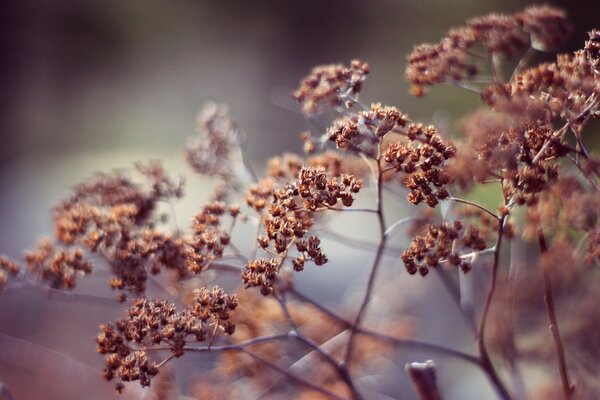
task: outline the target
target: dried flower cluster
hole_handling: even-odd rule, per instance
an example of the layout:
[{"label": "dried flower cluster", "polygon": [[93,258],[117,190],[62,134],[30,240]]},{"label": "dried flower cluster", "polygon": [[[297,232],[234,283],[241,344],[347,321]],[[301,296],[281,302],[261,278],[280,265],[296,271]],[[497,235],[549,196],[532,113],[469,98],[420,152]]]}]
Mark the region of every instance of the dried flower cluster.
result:
[{"label": "dried flower cluster", "polygon": [[224,177],[234,174],[233,163],[239,161],[234,158],[238,157],[240,142],[237,126],[235,122],[230,115],[227,106],[220,104],[208,103],[201,111],[198,116],[198,137],[189,143],[185,151],[185,156],[186,160],[192,169],[199,174]]},{"label": "dried flower cluster", "polygon": [[226,295],[221,288],[215,287],[211,290],[203,288],[195,291],[193,301],[184,311],[177,311],[175,305],[164,300],[150,300],[143,298],[135,300],[127,312],[127,317],[119,320],[113,325],[102,325],[100,334],[96,338],[98,353],[107,354],[104,376],[108,381],[116,377],[125,382],[139,380],[142,386],[149,386],[152,378],[157,374],[161,364],[148,361],[147,349],[164,344],[175,358],[184,355],[184,347],[191,342],[204,342],[217,332],[217,327],[229,335],[233,334],[235,326],[230,320],[230,312],[234,311],[238,304],[237,297]]},{"label": "dried flower cluster", "polygon": [[549,120],[558,117],[572,124],[574,128],[578,127],[586,116],[587,110],[594,103],[600,92],[600,84],[591,62],[585,51],[581,50],[571,54],[563,54],[558,56],[556,62],[543,64],[524,71],[516,75],[513,81],[501,86],[491,86],[482,93],[482,98],[496,110],[501,111],[513,112],[519,106],[514,104],[516,100],[522,105],[532,110],[533,115],[545,113],[542,117]]},{"label": "dried flower cluster", "polygon": [[92,269],[91,263],[83,258],[83,253],[81,249],[75,249],[71,251],[63,249],[56,249],[54,245],[48,240],[42,240],[36,249],[26,253],[25,258],[25,262],[29,271],[33,273],[40,281],[55,289],[71,289],[75,287],[76,283],[76,278],[91,273]]},{"label": "dried flower cluster", "polygon": [[230,234],[225,231],[220,225],[222,215],[229,211],[230,215],[235,218],[239,212],[239,207],[233,206],[228,209],[224,203],[220,202],[214,202],[203,207],[201,211],[194,218],[192,228],[193,235],[188,250],[188,263],[190,271],[197,273],[208,268],[213,260],[220,258],[223,254],[224,248],[230,243]]},{"label": "dried flower cluster", "polygon": [[435,207],[439,201],[447,198],[449,194],[445,187],[450,181],[450,177],[444,170],[445,162],[455,156],[455,148],[451,145],[445,144],[440,137],[436,128],[432,125],[425,127],[421,124],[410,123],[403,132],[407,140],[391,142],[384,152],[383,159],[397,172],[403,172],[407,175],[403,182],[410,191],[408,201],[413,204],[425,203],[431,207]]},{"label": "dried flower cluster", "polygon": [[247,287],[261,287],[261,293],[267,295],[272,292],[274,283],[280,269],[288,254],[291,245],[295,243],[298,254],[293,260],[293,266],[296,271],[302,270],[306,261],[312,261],[317,265],[322,265],[327,262],[327,258],[320,249],[320,240],[313,236],[303,239],[313,224],[314,214],[318,211],[332,208],[340,203],[347,208],[353,204],[354,199],[353,195],[360,191],[363,181],[351,175],[343,175],[337,178],[329,178],[325,168],[302,167],[298,173],[297,179],[282,188],[272,192],[272,202],[268,210],[263,216],[263,222],[265,229],[265,235],[258,237],[257,241],[260,248],[278,256],[274,258],[263,258],[249,261],[242,275],[243,280]]},{"label": "dried flower cluster", "polygon": [[182,239],[155,230],[155,225],[161,219],[155,214],[160,202],[181,197],[183,181],[170,178],[159,164],[154,162],[147,165],[137,164],[137,170],[147,179],[146,187],[136,183],[124,173],[99,174],[90,180],[75,187],[72,195],[55,208],[55,233],[58,240],[68,246],[80,245],[92,253],[97,253],[110,262],[110,268],[115,276],[110,282],[111,287],[141,293],[145,291],[148,272],[155,274],[160,272],[161,267],[176,270],[180,276],[185,276],[187,272],[181,262],[184,258],[184,243]]},{"label": "dried flower cluster", "polygon": [[3,291],[7,284],[9,276],[11,277],[15,277],[19,274],[20,270],[19,265],[9,258],[4,256],[0,256],[0,292]]},{"label": "dried flower cluster", "polygon": [[402,259],[409,274],[414,274],[418,272],[423,276],[427,275],[430,268],[434,268],[444,262],[448,262],[450,265],[457,266],[464,272],[470,271],[472,267],[471,263],[467,257],[461,256],[459,250],[464,250],[481,251],[486,248],[486,244],[476,228],[470,226],[465,230],[459,220],[452,223],[445,223],[439,226],[431,225],[428,226],[424,235],[418,235],[408,248],[402,255]]},{"label": "dried flower cluster", "polygon": [[[586,129],[591,119],[600,117],[600,34],[593,30],[581,51],[557,56],[557,62],[528,66],[531,50],[550,51],[562,44],[569,31],[564,12],[549,6],[533,6],[512,15],[494,14],[469,20],[465,26],[451,30],[438,44],[417,46],[410,56],[406,74],[416,95],[435,83],[450,83],[478,94],[484,107],[463,118],[456,146],[434,125],[412,121],[396,107],[374,103],[367,107],[357,99],[370,68],[363,61],[315,67],[293,95],[309,117],[330,118],[327,129],[302,134],[306,156],[287,154],[269,159],[262,179],[243,162],[239,131],[225,106],[210,104],[199,114],[198,135],[184,154],[193,171],[216,179],[219,184],[211,201],[198,209],[186,231],[177,225],[171,234],[161,207],[183,195],[183,181],[171,178],[157,162],[135,167],[141,182],[122,172],[99,174],[72,189],[72,194],[54,209],[55,238],[44,240],[25,256],[24,266],[0,256],[0,291],[22,287],[53,288],[56,294],[74,288],[78,278],[105,267],[110,274],[109,286],[119,291],[118,299],[129,304],[124,318],[101,326],[96,350],[105,356],[105,379],[118,379],[117,391],[133,380],[147,387],[171,359],[193,352],[220,353],[213,363],[200,365],[189,392],[200,398],[240,398],[247,388],[261,397],[361,399],[381,397],[380,381],[361,377],[389,375],[396,348],[414,347],[469,362],[484,374],[500,399],[545,398],[537,382],[520,384],[519,360],[527,359],[530,368],[553,374],[558,364],[560,389],[553,383],[546,393],[561,393],[564,400],[599,397],[594,363],[600,356],[600,347],[595,345],[600,319],[590,318],[598,299],[596,266],[600,263],[600,158],[590,150]],[[472,352],[405,338],[408,329],[395,297],[399,280],[408,285],[414,282],[392,265],[384,271],[391,250],[400,255],[408,274],[425,276],[436,268],[474,337]],[[322,237],[373,252],[368,269],[364,290],[353,290],[332,310],[303,294],[293,276],[310,262],[320,267],[329,261],[322,248]],[[374,218],[377,236],[362,241],[326,228],[332,214],[342,219],[351,214]],[[399,211],[387,201],[402,198],[408,189],[407,199],[423,216],[387,220]],[[250,290],[228,295],[217,285],[226,273]],[[170,373],[154,392],[156,398],[177,396]],[[410,375],[422,400],[427,392],[442,394],[435,381],[425,383]],[[389,238],[408,226],[412,242],[401,250]],[[486,205],[477,203],[476,188],[484,188]],[[251,231],[251,248],[237,239]],[[463,307],[463,291],[477,301]],[[509,79],[503,80],[504,67],[515,66]],[[574,312],[557,314],[555,302]],[[366,205],[352,208],[360,194]],[[509,240],[517,246],[505,257]],[[243,199],[240,206],[229,201],[234,197]],[[476,275],[463,281],[461,272]],[[379,287],[384,272],[387,285]],[[489,79],[479,73],[489,69]]]},{"label": "dried flower cluster", "polygon": [[348,117],[335,121],[333,125],[328,129],[328,134],[329,140],[333,141],[338,148],[345,148],[374,156],[376,151],[373,147],[384,136],[389,132],[404,127],[408,122],[407,117],[394,107],[388,106],[382,106],[379,102],[371,105],[371,109],[359,112],[356,116]]},{"label": "dried flower cluster", "polygon": [[294,94],[295,99],[303,104],[303,111],[307,114],[316,114],[321,112],[328,107],[337,107],[341,106],[350,107],[356,100],[356,96],[361,89],[362,84],[369,72],[369,68],[367,64],[358,60],[353,60],[349,68],[339,64],[315,67],[312,71],[310,75],[303,79],[299,88]]},{"label": "dried flower cluster", "polygon": [[468,81],[479,73],[478,60],[474,54],[476,45],[482,45],[489,57],[509,58],[529,46],[537,50],[546,51],[555,49],[562,44],[570,31],[564,11],[548,6],[533,6],[513,15],[492,14],[468,20],[466,26],[450,30],[447,36],[443,38],[436,44],[424,44],[416,47],[408,58],[406,77],[413,86],[413,94],[422,95],[425,87],[438,83]]}]

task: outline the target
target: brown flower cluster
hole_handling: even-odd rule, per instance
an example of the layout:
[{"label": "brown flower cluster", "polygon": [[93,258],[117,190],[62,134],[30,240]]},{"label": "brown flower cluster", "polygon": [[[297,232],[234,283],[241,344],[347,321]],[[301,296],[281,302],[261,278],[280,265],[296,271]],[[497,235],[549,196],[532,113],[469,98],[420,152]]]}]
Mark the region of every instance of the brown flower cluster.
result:
[{"label": "brown flower cluster", "polygon": [[94,178],[75,187],[72,195],[55,208],[55,234],[58,240],[68,246],[79,244],[91,252],[99,254],[108,261],[111,270],[115,276],[110,282],[112,288],[144,293],[149,270],[153,274],[160,272],[161,267],[176,270],[180,277],[186,276],[185,261],[185,244],[183,239],[155,230],[155,224],[161,220],[155,215],[159,202],[183,196],[182,181],[173,180],[157,162],[146,165],[138,164],[137,169],[146,179],[146,185],[140,185],[123,173],[97,174]]},{"label": "brown flower cluster", "polygon": [[589,40],[585,42],[585,47],[584,49],[589,62],[591,64],[595,74],[600,74],[600,30],[593,29],[589,34]]},{"label": "brown flower cluster", "polygon": [[211,289],[202,288],[195,291],[192,303],[183,311],[177,311],[175,305],[164,300],[136,299],[127,312],[127,316],[113,324],[102,325],[100,334],[96,337],[97,353],[106,354],[104,376],[108,381],[116,377],[125,382],[139,380],[142,386],[149,386],[152,378],[157,374],[160,364],[148,360],[147,351],[157,346],[166,346],[175,358],[184,355],[186,345],[192,342],[202,342],[212,338],[212,333],[217,334],[217,327],[230,336],[234,331],[236,326],[230,320],[230,313],[235,310],[238,304],[237,296],[227,296],[221,288],[215,287]]},{"label": "brown flower cluster", "polygon": [[343,175],[339,177],[330,178],[327,174],[325,168],[302,167],[298,174],[298,178],[281,189],[275,190],[272,194],[273,199],[267,213],[263,214],[263,223],[265,227],[265,235],[257,238],[258,246],[268,252],[276,254],[277,258],[250,260],[242,274],[242,278],[247,287],[261,287],[261,293],[267,295],[272,292],[273,285],[281,267],[286,258],[292,244],[296,243],[296,249],[299,253],[293,261],[293,266],[296,271],[303,270],[305,262],[312,261],[319,266],[327,262],[327,257],[321,252],[319,239],[311,236],[307,240],[303,239],[313,223],[315,211],[331,208],[339,203],[347,207],[351,206],[354,200],[353,195],[359,192],[363,181],[351,175]]},{"label": "brown flower cluster", "polygon": [[402,133],[406,138],[401,141],[396,141],[389,144],[383,153],[383,158],[386,163],[397,172],[402,172],[408,175],[402,183],[411,191],[408,196],[408,201],[414,204],[425,203],[431,207],[435,207],[439,200],[443,200],[449,196],[448,192],[445,187],[450,181],[450,177],[444,170],[446,161],[455,156],[455,146],[444,143],[435,127],[431,125],[425,127],[421,124],[411,122]]},{"label": "brown flower cluster", "polygon": [[0,293],[4,290],[8,282],[9,277],[15,277],[19,274],[20,270],[20,266],[8,257],[4,256],[0,256]]},{"label": "brown flower cluster", "polygon": [[70,251],[65,249],[57,249],[50,240],[41,240],[36,249],[30,251],[25,254],[25,262],[28,270],[36,276],[39,281],[55,289],[71,289],[75,287],[77,278],[91,273],[92,269],[92,264],[83,258],[83,253],[81,249],[74,249]]},{"label": "brown flower cluster", "polygon": [[482,99],[499,111],[513,112],[524,104],[531,109],[542,108],[554,118],[559,117],[577,127],[587,116],[596,110],[589,108],[600,94],[600,83],[590,58],[585,51],[581,50],[571,54],[563,54],[558,56],[556,62],[543,64],[536,66],[516,75],[513,81],[503,86],[492,86],[482,93]]},{"label": "brown flower cluster", "polygon": [[246,265],[246,267],[241,276],[243,281],[246,285],[246,287],[260,287],[261,293],[266,296],[270,294],[273,290],[273,287],[283,261],[271,258],[260,258],[255,260],[250,260]]},{"label": "brown flower cluster", "polygon": [[465,135],[467,139],[466,144],[457,155],[457,163],[448,169],[448,173],[464,188],[469,188],[473,183],[491,179],[501,180],[505,197],[519,204],[534,204],[537,194],[549,187],[558,177],[558,160],[568,154],[570,150],[560,132],[555,131],[550,124],[539,120],[528,120],[529,116],[515,120],[507,115],[487,110],[479,110],[469,116],[462,124]]},{"label": "brown flower cluster", "polygon": [[235,173],[234,164],[241,160],[239,135],[237,125],[229,113],[228,107],[222,104],[208,103],[203,107],[198,116],[197,123],[197,136],[187,146],[184,153],[186,161],[194,171],[200,174],[228,178]]},{"label": "brown flower cluster", "polygon": [[538,228],[542,228],[551,241],[550,247],[554,247],[554,242],[563,241],[576,242],[584,234],[583,238],[587,243],[587,250],[581,252],[587,265],[598,263],[598,248],[597,233],[600,220],[600,197],[597,192],[589,191],[581,180],[573,176],[564,176],[554,185],[542,193],[534,206],[528,207],[523,228],[523,236],[529,240],[537,240]]},{"label": "brown flower cluster", "polygon": [[201,210],[194,218],[192,226],[192,239],[188,249],[188,264],[190,271],[197,273],[208,268],[213,260],[220,258],[223,254],[224,249],[230,242],[230,234],[221,227],[221,218],[227,211],[234,218],[239,214],[239,207],[233,206],[228,208],[223,202],[214,202],[206,205]]},{"label": "brown flower cluster", "polygon": [[369,72],[369,68],[367,64],[358,60],[352,60],[349,67],[345,67],[340,64],[335,64],[315,67],[308,76],[301,81],[300,86],[294,94],[294,98],[298,101],[302,103],[303,111],[307,114],[317,114],[330,107],[350,107],[356,102],[356,96],[360,90],[363,82]]},{"label": "brown flower cluster", "polygon": [[429,225],[426,229],[425,234],[417,236],[408,248],[402,255],[402,259],[405,265],[407,272],[412,275],[418,272],[423,276],[427,275],[430,268],[435,267],[446,261],[451,265],[458,266],[465,273],[471,270],[472,265],[468,257],[461,257],[459,250],[471,250],[478,253],[486,248],[486,243],[477,229],[471,226],[465,230],[459,220],[453,223],[445,223],[439,226],[433,225]]},{"label": "brown flower cluster", "polygon": [[329,139],[336,144],[337,148],[343,148],[354,151],[361,152],[374,156],[376,151],[375,145],[380,141],[383,136],[397,128],[405,127],[408,121],[407,117],[394,107],[390,106],[383,106],[379,103],[374,103],[369,110],[361,111],[357,115],[336,120],[328,130],[327,134]]},{"label": "brown flower cluster", "polygon": [[416,47],[408,58],[406,77],[412,85],[413,94],[420,95],[424,93],[424,87],[443,82],[457,82],[471,79],[478,74],[479,69],[474,49],[477,44],[482,45],[490,57],[510,57],[529,46],[538,50],[546,51],[556,47],[563,43],[570,30],[566,22],[566,17],[563,11],[549,6],[533,6],[513,15],[492,14],[468,20],[466,26],[450,30],[447,36],[443,38],[436,44],[424,44]]}]

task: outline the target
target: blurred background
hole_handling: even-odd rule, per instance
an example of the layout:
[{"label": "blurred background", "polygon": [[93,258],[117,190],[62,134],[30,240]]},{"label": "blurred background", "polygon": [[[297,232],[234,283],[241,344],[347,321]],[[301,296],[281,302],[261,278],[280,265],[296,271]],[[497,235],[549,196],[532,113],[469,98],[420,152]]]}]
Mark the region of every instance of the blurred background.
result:
[{"label": "blurred background", "polygon": [[[188,137],[194,133],[196,111],[208,100],[227,103],[245,134],[244,148],[249,162],[259,171],[268,157],[287,151],[300,152],[299,132],[311,128],[289,97],[299,81],[315,64],[346,62],[356,57],[370,63],[371,71],[361,99],[394,105],[418,121],[454,121],[479,101],[451,87],[437,87],[423,99],[410,98],[404,77],[405,59],[415,44],[437,41],[450,27],[463,24],[464,19],[493,11],[513,12],[536,2],[508,0],[496,1],[416,1],[309,0],[294,2],[276,1],[218,1],[28,0],[0,2],[0,32],[2,95],[0,109],[0,252],[17,258],[41,236],[51,233],[51,206],[68,193],[69,187],[99,170],[130,167],[133,162],[159,158],[173,173],[190,175],[180,155]],[[56,399],[80,398],[98,380],[101,358],[93,354],[92,342],[75,345],[70,338],[74,335],[94,337],[98,323],[121,313],[95,304],[83,309],[74,304],[47,305],[42,295],[31,293],[0,297],[0,381],[7,382],[18,399],[39,398],[39,387]],[[565,52],[581,48],[587,31],[600,25],[600,20],[588,2],[551,2],[567,10],[575,30]],[[208,196],[207,182],[197,177],[188,179],[188,198],[177,206],[184,222]],[[112,398],[112,385],[107,384],[85,398]],[[42,360],[32,342],[50,352]],[[64,356],[71,360],[70,369],[62,370]],[[17,363],[11,352],[27,354]],[[335,268],[329,274],[335,280]]]}]

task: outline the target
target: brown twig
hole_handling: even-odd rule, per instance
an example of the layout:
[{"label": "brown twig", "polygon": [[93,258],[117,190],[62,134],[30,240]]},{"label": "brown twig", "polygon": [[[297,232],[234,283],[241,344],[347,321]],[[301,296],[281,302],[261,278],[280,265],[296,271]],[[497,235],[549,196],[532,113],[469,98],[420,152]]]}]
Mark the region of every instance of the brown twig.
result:
[{"label": "brown twig", "polygon": [[375,257],[371,267],[371,271],[369,277],[366,290],[361,305],[352,325],[349,339],[344,358],[344,365],[350,362],[354,348],[355,336],[356,330],[360,325],[366,309],[371,299],[374,286],[381,260],[383,256],[387,238],[385,233],[386,229],[385,221],[383,213],[382,180],[382,169],[380,161],[380,149],[378,146],[378,152],[376,166],[376,206],[379,231],[379,237],[380,241],[376,251]]},{"label": "brown twig", "polygon": [[510,400],[512,397],[500,379],[491,360],[486,346],[485,337],[485,331],[489,313],[496,288],[497,278],[499,267],[500,253],[504,229],[504,223],[506,219],[506,214],[499,219],[497,235],[497,239],[495,247],[490,286],[486,297],[482,314],[477,334],[477,345],[480,356],[481,365],[499,394],[505,400]]},{"label": "brown twig", "polygon": [[[575,387],[570,381],[568,373],[564,347],[560,335],[554,303],[552,287],[551,272],[550,268],[542,267],[542,271],[544,279],[544,299],[550,324],[549,329],[552,335],[558,359],[559,370],[565,399],[570,400],[574,398]],[[538,231],[538,242],[542,255],[548,251],[544,234],[540,227]]]},{"label": "brown twig", "polygon": [[417,390],[420,400],[442,400],[442,397],[436,383],[436,373],[435,364],[431,359],[423,363],[419,363],[415,362],[406,364],[405,368]]}]

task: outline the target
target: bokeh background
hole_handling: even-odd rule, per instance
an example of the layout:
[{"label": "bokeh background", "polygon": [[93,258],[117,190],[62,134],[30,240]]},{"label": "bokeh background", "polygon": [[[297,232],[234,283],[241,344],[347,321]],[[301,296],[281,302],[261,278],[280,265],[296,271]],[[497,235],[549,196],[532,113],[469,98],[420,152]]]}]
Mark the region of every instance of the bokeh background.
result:
[{"label": "bokeh background", "polygon": [[[451,87],[434,89],[425,99],[410,98],[403,76],[406,56],[416,43],[435,41],[452,26],[460,25],[467,18],[494,11],[513,12],[535,2],[525,1],[418,1],[308,0],[295,2],[277,1],[216,1],[28,0],[0,2],[0,76],[3,94],[0,105],[0,252],[16,258],[40,236],[51,233],[51,205],[67,194],[69,187],[96,171],[130,167],[133,162],[159,158],[172,172],[190,175],[180,157],[187,138],[194,133],[196,111],[208,100],[228,103],[245,134],[246,159],[259,171],[267,158],[285,151],[301,151],[298,132],[311,128],[289,96],[299,80],[315,65],[359,58],[369,62],[372,72],[364,88],[363,100],[395,105],[416,119],[446,121],[452,130],[454,121],[477,103],[477,99]],[[94,337],[99,322],[121,313],[102,306],[46,301],[40,293],[29,292],[0,298],[0,380],[7,382],[18,399],[34,399],[45,393],[55,399],[112,398],[112,385],[97,385],[101,360],[93,354],[93,344],[78,339]],[[587,2],[552,2],[566,9],[576,30],[564,51],[581,48],[587,31],[600,25],[597,10]],[[207,182],[197,177],[188,179],[188,198],[176,207],[185,221],[209,195]],[[334,268],[328,285],[348,283],[336,278]]]}]

